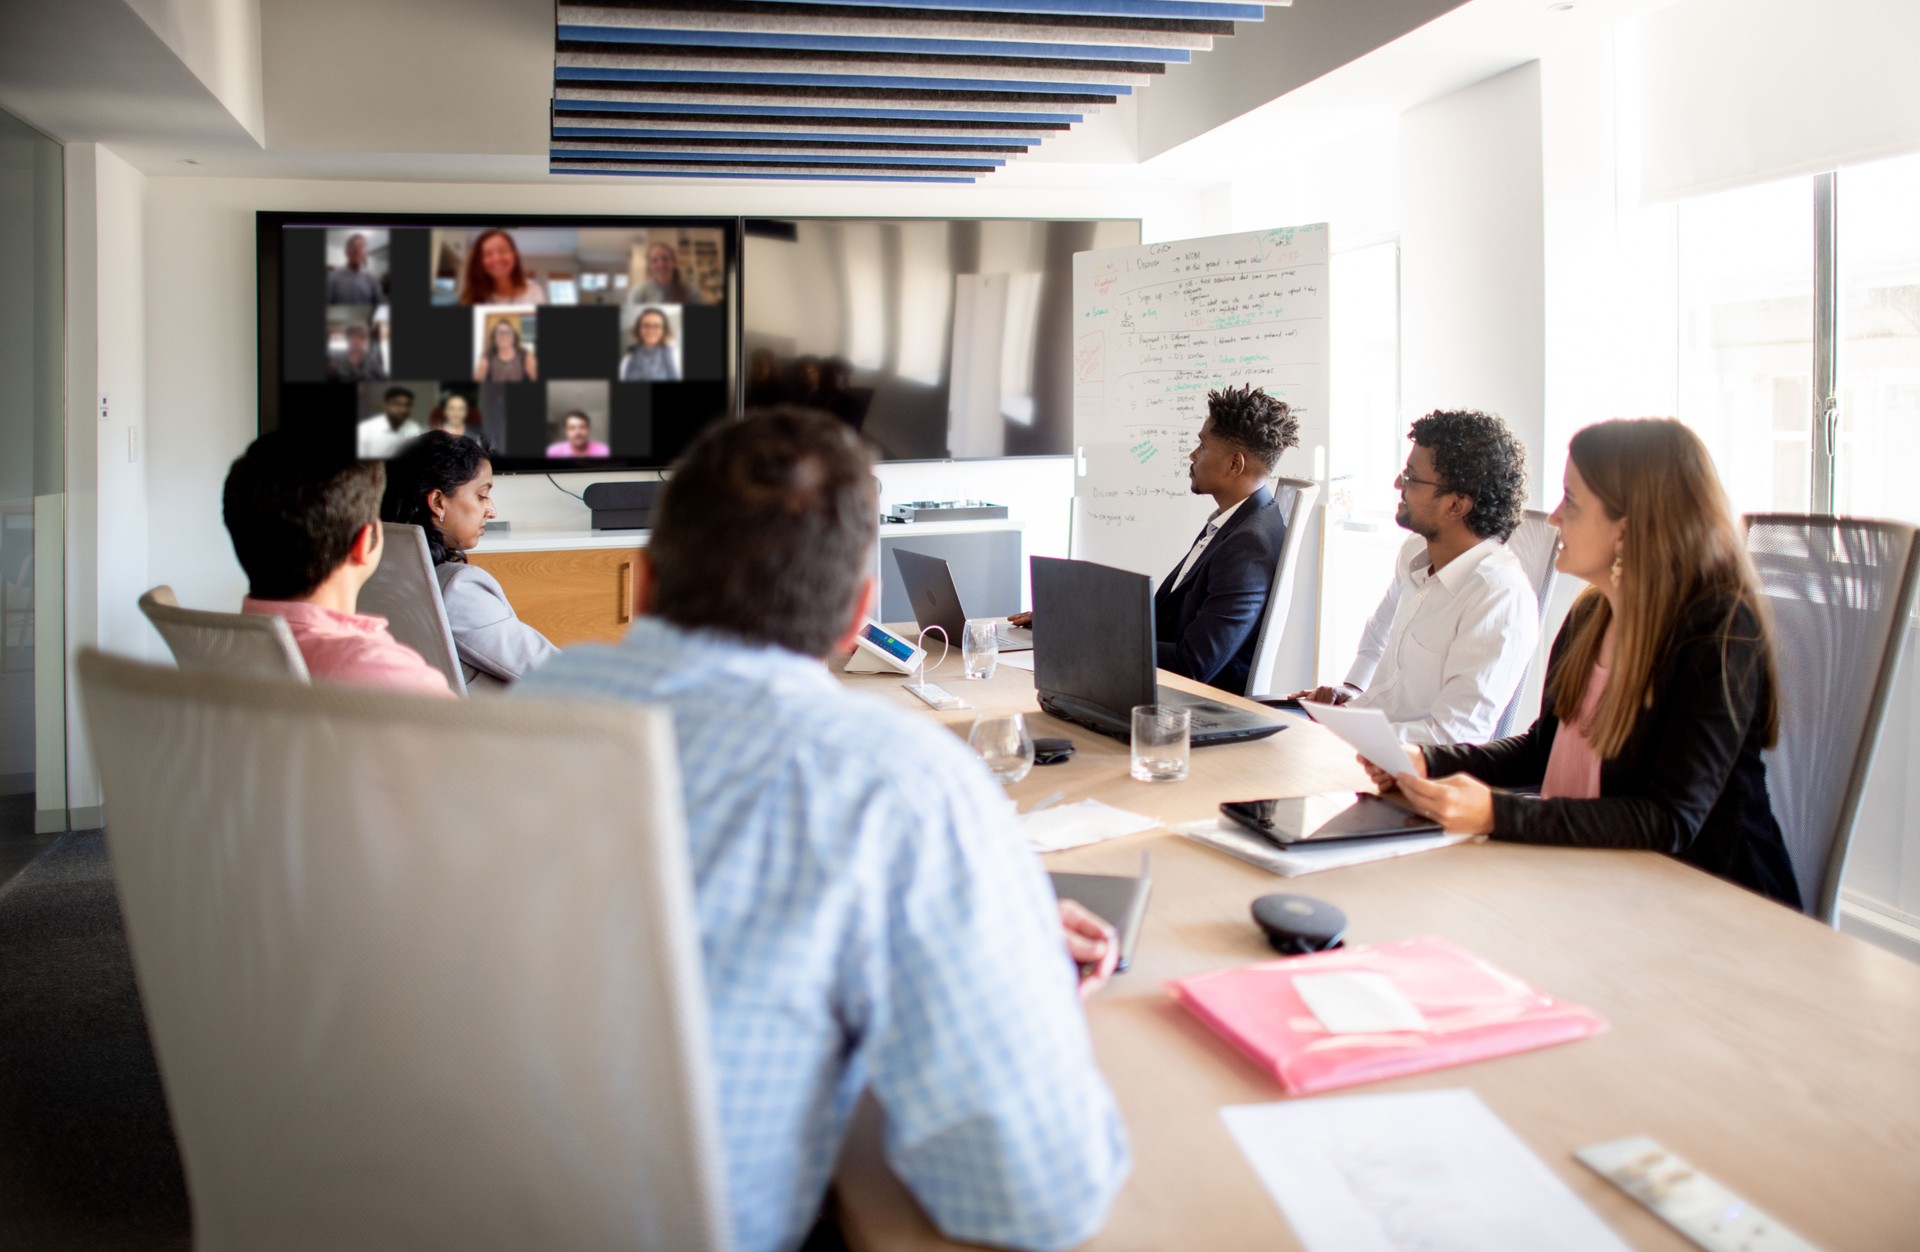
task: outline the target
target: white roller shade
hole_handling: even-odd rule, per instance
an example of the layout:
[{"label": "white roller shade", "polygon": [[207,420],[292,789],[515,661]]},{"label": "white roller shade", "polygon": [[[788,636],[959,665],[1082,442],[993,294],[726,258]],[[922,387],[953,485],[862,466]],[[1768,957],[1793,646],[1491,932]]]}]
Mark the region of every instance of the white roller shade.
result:
[{"label": "white roller shade", "polygon": [[1641,200],[1649,202],[1861,162],[1920,148],[1920,91],[1915,88],[1916,67],[1920,65],[1920,4],[1913,0],[1687,0],[1639,19]]}]

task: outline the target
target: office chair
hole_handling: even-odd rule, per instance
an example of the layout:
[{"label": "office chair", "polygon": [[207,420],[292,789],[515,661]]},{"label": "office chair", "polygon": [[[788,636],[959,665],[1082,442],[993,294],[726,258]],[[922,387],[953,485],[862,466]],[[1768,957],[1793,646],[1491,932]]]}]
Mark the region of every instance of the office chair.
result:
[{"label": "office chair", "polygon": [[392,1247],[725,1249],[729,1231],[672,724],[662,711],[529,700],[458,702],[342,685],[301,686],[248,676],[187,674],[83,649],[78,664],[81,694],[105,789],[113,863],[137,980],[184,1163],[198,1250]]},{"label": "office chair", "polygon": [[[1548,520],[1549,512],[1529,509],[1524,511],[1521,522],[1507,541],[1507,546],[1519,560],[1537,597],[1539,618],[1543,634],[1549,614],[1549,605],[1556,578],[1555,562],[1557,554],[1558,531]],[[1531,669],[1530,661],[1496,726],[1493,738],[1503,738],[1515,733],[1521,701]]]},{"label": "office chair", "polygon": [[1899,523],[1796,514],[1755,514],[1745,517],[1748,545],[1773,613],[1779,683],[1780,730],[1778,745],[1764,755],[1772,807],[1785,837],[1806,913],[1834,926],[1838,895],[1862,794],[1900,658],[1910,632],[1920,557],[1915,527]]},{"label": "office chair", "polygon": [[142,594],[137,605],[167,644],[180,668],[187,671],[244,674],[309,681],[307,666],[284,619],[264,614],[223,613],[181,608],[170,587],[159,585]]},{"label": "office chair", "polygon": [[391,635],[417,652],[445,675],[455,694],[467,695],[466,683],[423,528],[412,524],[383,522],[383,555],[373,575],[361,589],[357,604],[359,612],[386,617]]},{"label": "office chair", "polygon": [[1298,558],[1320,488],[1315,481],[1281,477],[1275,479],[1273,490],[1277,506],[1286,511],[1287,529],[1256,644],[1256,653],[1250,670],[1245,695],[1251,699],[1274,699],[1286,693],[1273,691],[1275,665],[1290,610]]}]

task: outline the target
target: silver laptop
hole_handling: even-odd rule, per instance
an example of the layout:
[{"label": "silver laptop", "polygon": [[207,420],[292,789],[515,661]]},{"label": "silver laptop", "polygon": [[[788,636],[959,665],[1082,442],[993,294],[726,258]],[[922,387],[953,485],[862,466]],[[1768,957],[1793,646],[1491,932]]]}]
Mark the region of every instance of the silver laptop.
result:
[{"label": "silver laptop", "polygon": [[[960,648],[963,627],[968,615],[963,608],[948,561],[895,546],[892,550],[918,624],[922,628],[937,625],[944,629],[953,647]],[[1033,634],[1030,628],[1011,627],[1002,620],[996,630],[997,647],[1004,652],[1025,651],[1033,648]]]}]

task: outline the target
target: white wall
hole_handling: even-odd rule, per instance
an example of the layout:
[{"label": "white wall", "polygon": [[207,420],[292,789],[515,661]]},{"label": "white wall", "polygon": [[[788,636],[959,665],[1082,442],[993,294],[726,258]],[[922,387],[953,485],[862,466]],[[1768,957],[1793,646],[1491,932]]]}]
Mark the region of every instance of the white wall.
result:
[{"label": "white wall", "polygon": [[[149,654],[149,632],[134,603],[146,585],[148,508],[144,469],[145,335],[143,199],[146,177],[109,150],[94,144],[70,144],[65,151],[67,281],[67,650],[91,645],[136,655]],[[67,805],[76,828],[97,824],[101,802],[99,782],[80,712],[77,685],[68,678]],[[108,398],[108,420],[99,418],[100,394]]]},{"label": "white wall", "polygon": [[1538,500],[1543,456],[1545,279],[1544,275],[1540,65],[1534,61],[1410,111],[1401,118],[1400,226],[1402,247],[1402,407],[1407,419],[1444,406],[1479,409],[1498,413],[1527,447],[1533,499]]},{"label": "white wall", "polygon": [[[245,586],[220,519],[220,489],[227,468],[256,431],[256,337],[254,213],[258,210],[388,212],[501,212],[896,216],[1139,217],[1146,240],[1178,239],[1225,230],[1227,198],[1204,186],[1044,189],[1013,187],[723,186],[489,185],[184,178],[153,178],[146,190],[147,292],[148,517],[144,528],[102,536],[102,542],[146,542],[150,581],[170,583],[185,604],[219,608],[236,604]],[[1071,481],[1064,460],[887,466],[880,472],[886,501],[968,495],[1008,502],[1029,526],[1029,549],[1064,553]],[[520,526],[586,526],[587,511],[536,474],[503,478],[495,492],[502,515]],[[614,475],[572,474],[555,476],[570,492]]]}]

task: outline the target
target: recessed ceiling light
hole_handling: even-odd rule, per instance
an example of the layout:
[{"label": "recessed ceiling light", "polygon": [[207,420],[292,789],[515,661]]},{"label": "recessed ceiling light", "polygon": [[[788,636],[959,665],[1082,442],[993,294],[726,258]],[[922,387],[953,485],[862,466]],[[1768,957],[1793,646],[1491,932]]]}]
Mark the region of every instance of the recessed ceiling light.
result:
[{"label": "recessed ceiling light", "polygon": [[1571,11],[1577,6],[1569,0],[1560,0],[1560,2],[1550,4],[1548,8],[1550,12],[1560,12],[1562,13]]}]

